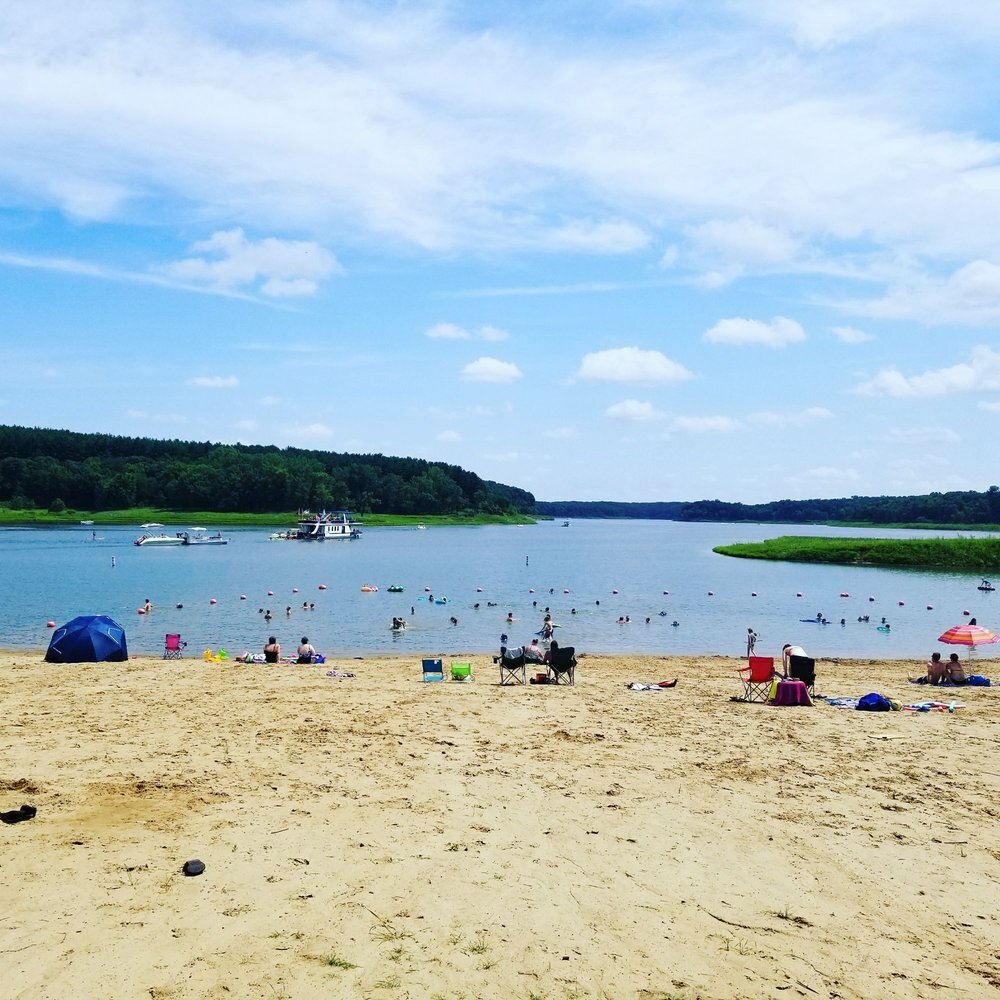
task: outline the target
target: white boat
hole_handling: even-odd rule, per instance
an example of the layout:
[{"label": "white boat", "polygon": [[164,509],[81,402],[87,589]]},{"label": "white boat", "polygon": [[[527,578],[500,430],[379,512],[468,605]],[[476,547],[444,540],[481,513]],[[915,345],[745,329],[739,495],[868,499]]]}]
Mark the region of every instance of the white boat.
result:
[{"label": "white boat", "polygon": [[422,522],[418,522],[417,526],[416,526],[418,530],[427,530],[427,528],[426,524]]},{"label": "white boat", "polygon": [[309,511],[299,511],[296,537],[300,540],[354,539],[361,536],[360,523],[352,519],[350,511],[322,511],[314,514]]},{"label": "white boat", "polygon": [[172,535],[160,534],[140,535],[133,543],[138,546],[178,546],[184,544],[184,538],[179,534]]},{"label": "white boat", "polygon": [[180,532],[179,535],[185,545],[223,545],[228,544],[229,539],[223,536],[220,531],[211,534],[204,528],[196,527],[187,532]]},{"label": "white boat", "polygon": [[154,522],[148,522],[141,525],[142,528],[147,530],[164,527],[164,525],[160,523]]},{"label": "white boat", "polygon": [[94,520],[82,520],[81,519],[80,524],[86,526],[91,526],[95,523]]}]

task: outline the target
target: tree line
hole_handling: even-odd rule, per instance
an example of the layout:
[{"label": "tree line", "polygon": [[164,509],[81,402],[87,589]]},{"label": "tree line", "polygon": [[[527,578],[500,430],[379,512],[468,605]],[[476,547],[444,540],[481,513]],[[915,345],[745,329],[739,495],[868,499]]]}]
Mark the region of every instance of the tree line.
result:
[{"label": "tree line", "polygon": [[346,509],[362,513],[413,514],[527,514],[534,508],[534,497],[527,491],[488,480],[452,464],[374,454],[351,454],[292,448],[155,439],[0,425],[0,502],[14,509],[43,508],[94,511],[141,507],[198,511],[277,513],[300,509]]},{"label": "tree line", "polygon": [[992,486],[986,492],[960,491],[914,496],[853,497],[832,499],[781,500],[762,504],[747,504],[708,500],[688,502],[636,503],[603,501],[591,502],[535,502],[535,513],[558,518],[581,517],[639,518],[690,521],[781,523],[852,522],[880,524],[1000,525],[1000,487]]}]

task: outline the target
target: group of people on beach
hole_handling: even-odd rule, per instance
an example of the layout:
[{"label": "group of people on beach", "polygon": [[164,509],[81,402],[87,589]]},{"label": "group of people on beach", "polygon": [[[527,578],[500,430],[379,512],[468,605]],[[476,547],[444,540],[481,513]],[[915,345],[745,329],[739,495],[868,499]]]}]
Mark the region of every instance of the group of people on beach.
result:
[{"label": "group of people on beach", "polygon": [[926,674],[921,677],[908,679],[913,683],[939,685],[943,684],[962,685],[967,684],[967,678],[962,664],[957,653],[951,653],[948,661],[943,661],[941,652],[933,652],[926,666]]},{"label": "group of people on beach", "polygon": [[[302,636],[300,644],[297,649],[295,663],[300,664],[311,664],[318,655],[317,651],[306,636]],[[281,647],[276,637],[272,634],[263,648],[265,663],[279,663],[281,659]]]}]

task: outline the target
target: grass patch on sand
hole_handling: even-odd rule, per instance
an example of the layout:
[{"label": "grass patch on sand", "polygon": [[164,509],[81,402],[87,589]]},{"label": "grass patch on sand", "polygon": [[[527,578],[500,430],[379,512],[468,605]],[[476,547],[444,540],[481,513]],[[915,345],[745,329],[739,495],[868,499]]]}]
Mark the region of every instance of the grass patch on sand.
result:
[{"label": "grass patch on sand", "polygon": [[901,539],[782,536],[760,542],[738,543],[714,547],[713,551],[724,555],[742,558],[845,565],[924,569],[991,574],[1000,573],[1000,538],[939,538]]}]

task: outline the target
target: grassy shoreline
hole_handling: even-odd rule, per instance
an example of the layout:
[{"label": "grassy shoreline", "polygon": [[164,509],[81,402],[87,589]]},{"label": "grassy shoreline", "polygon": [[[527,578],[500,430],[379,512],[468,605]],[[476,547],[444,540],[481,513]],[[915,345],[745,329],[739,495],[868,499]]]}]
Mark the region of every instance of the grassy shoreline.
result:
[{"label": "grassy shoreline", "polygon": [[[77,526],[84,520],[92,520],[95,525],[138,525],[153,521],[166,525],[186,526],[194,523],[213,526],[288,527],[295,524],[297,513],[259,513],[176,511],[144,507],[118,510],[96,511],[67,510],[60,512],[52,512],[42,509],[15,509],[0,507],[0,526]],[[521,515],[373,515],[360,516],[363,526],[372,527],[382,526],[451,525],[534,524],[536,519]]]},{"label": "grassy shoreline", "polygon": [[959,572],[972,572],[990,575],[1000,574],[1000,538],[952,538],[900,539],[782,536],[760,542],[732,544],[713,547],[714,552],[731,557],[783,561],[897,568],[932,569]]}]

